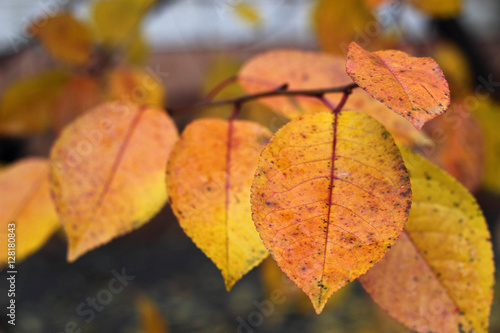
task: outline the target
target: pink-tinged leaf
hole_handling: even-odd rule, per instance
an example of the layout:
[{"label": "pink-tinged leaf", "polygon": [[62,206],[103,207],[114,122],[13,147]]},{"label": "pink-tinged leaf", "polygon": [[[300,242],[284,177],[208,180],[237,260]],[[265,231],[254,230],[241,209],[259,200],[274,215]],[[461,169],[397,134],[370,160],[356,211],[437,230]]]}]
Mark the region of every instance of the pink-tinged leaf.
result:
[{"label": "pink-tinged leaf", "polygon": [[371,53],[365,50],[357,44],[352,42],[347,56],[346,69],[349,76],[364,90],[391,109],[406,118],[419,130],[424,123],[445,112],[450,103],[450,94],[448,84],[438,64],[431,58],[417,58],[400,51],[394,50],[380,51]]}]

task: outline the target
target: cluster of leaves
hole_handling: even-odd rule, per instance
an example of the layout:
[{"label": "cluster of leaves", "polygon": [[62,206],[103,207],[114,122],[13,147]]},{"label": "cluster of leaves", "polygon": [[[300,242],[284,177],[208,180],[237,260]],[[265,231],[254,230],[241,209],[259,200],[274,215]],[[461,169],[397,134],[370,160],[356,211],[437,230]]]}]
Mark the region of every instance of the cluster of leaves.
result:
[{"label": "cluster of leaves", "polygon": [[164,87],[152,71],[139,66],[147,57],[147,45],[141,33],[141,20],[155,1],[111,0],[93,2],[91,10],[91,22],[80,21],[68,12],[59,12],[33,22],[29,28],[30,33],[43,44],[48,51],[61,66],[15,82],[4,91],[0,104],[0,135],[18,136],[38,134],[52,127],[57,133],[68,123],[91,107],[108,100],[122,100],[162,107],[165,101]]},{"label": "cluster of leaves", "polygon": [[[0,174],[0,225],[15,221],[18,238],[17,259],[25,258],[45,243],[49,236],[62,224],[69,243],[68,260],[73,261],[93,249],[144,225],[168,202],[185,232],[221,271],[227,290],[271,253],[283,272],[309,297],[317,313],[321,313],[330,295],[357,278],[377,303],[396,319],[416,331],[486,332],[494,282],[494,268],[490,236],[482,213],[470,192],[446,172],[411,150],[436,147],[426,133],[444,132],[449,136],[442,146],[430,157],[473,190],[482,180],[472,178],[478,165],[457,168],[457,157],[478,151],[474,146],[460,144],[478,131],[474,122],[459,122],[460,131],[445,115],[469,112],[458,104],[440,118],[450,105],[450,91],[441,69],[432,58],[415,58],[396,50],[370,52],[351,42],[346,59],[325,53],[278,49],[257,55],[240,68],[235,79],[246,95],[221,101],[204,101],[197,106],[233,105],[233,113],[228,119],[197,119],[188,124],[180,137],[172,119],[163,109],[163,89],[150,73],[104,61],[121,49],[126,53],[140,40],[138,24],[150,3],[128,0],[114,0],[94,3],[93,29],[65,13],[54,15],[44,26],[33,25],[36,34],[53,56],[71,66],[14,84],[5,93],[0,106],[0,129],[3,134],[27,134],[52,126],[62,131],[53,145],[49,160],[30,157],[5,168]],[[255,121],[237,119],[242,106],[256,100],[291,120],[275,133]],[[321,7],[336,2],[319,0],[316,15],[332,12]],[[133,96],[137,87],[148,90],[138,99]],[[227,87],[229,80],[216,88],[210,97]],[[489,177],[493,189],[498,182],[492,170]],[[8,261],[0,253],[0,266]]]}]

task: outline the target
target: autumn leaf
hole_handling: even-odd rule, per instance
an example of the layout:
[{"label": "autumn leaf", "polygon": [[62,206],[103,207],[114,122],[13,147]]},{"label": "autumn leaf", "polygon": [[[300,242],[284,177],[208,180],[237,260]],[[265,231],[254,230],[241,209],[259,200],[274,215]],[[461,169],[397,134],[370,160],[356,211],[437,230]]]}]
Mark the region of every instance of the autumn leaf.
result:
[{"label": "autumn leaf", "polygon": [[251,218],[250,199],[250,188],[260,152],[271,136],[271,132],[258,124],[249,121],[209,119],[200,119],[192,122],[187,126],[172,153],[168,164],[167,175],[167,187],[172,208],[185,232],[202,251],[212,260],[221,271],[228,291],[245,274],[264,259],[268,254],[256,230]]},{"label": "autumn leaf", "polygon": [[50,70],[31,77],[16,81],[5,90],[0,101],[0,134],[17,136],[35,134],[43,131],[49,127],[52,123],[54,104],[69,76],[67,73],[61,70]]},{"label": "autumn leaf", "polygon": [[136,35],[139,29],[143,17],[150,8],[156,1],[154,0],[106,0],[102,1],[94,1],[92,9],[92,16],[97,34],[100,41],[109,46],[113,47],[120,44],[128,44]]},{"label": "autumn leaf", "polygon": [[346,66],[347,74],[364,90],[391,109],[406,118],[419,130],[425,122],[445,112],[450,103],[450,96],[448,84],[438,64],[431,58],[414,58],[403,52],[395,50],[380,51],[371,53],[365,50],[355,43],[350,43]]},{"label": "autumn leaf", "polygon": [[[345,62],[342,58],[322,53],[287,49],[279,49],[258,54],[246,62],[239,71],[238,81],[245,90],[251,94],[273,90],[286,84],[288,85],[288,90],[313,89],[319,89],[345,85],[353,82],[345,73]],[[307,96],[276,96],[262,99],[262,102],[290,119],[306,113],[328,112],[330,110],[318,98]],[[340,94],[327,94],[328,99],[336,105],[340,99]]]},{"label": "autumn leaf", "polygon": [[89,111],[65,128],[51,149],[51,188],[60,218],[69,241],[68,261],[72,261],[94,248],[107,243],[112,239],[138,228],[151,219],[167,201],[167,195],[164,185],[166,163],[171,150],[178,136],[175,125],[163,110],[154,108],[140,107],[134,104],[117,102],[103,104]]},{"label": "autumn leaf", "polygon": [[451,93],[455,99],[458,96],[465,96],[473,85],[472,73],[466,56],[461,51],[459,47],[449,42],[438,41],[440,42],[432,46],[432,57],[440,66],[446,78],[450,88]]},{"label": "autumn leaf", "polygon": [[138,31],[134,37],[131,40],[126,51],[126,59],[129,63],[139,65],[143,64],[147,60],[149,49],[147,42],[144,36],[139,32]]},{"label": "autumn leaf", "polygon": [[47,240],[56,230],[59,226],[59,220],[54,205],[50,196],[49,185],[49,165],[47,159],[35,158],[26,158],[8,166],[0,171],[0,245],[3,250],[0,253],[0,267],[4,266],[8,261],[7,245],[9,224],[14,223],[16,262],[20,262],[44,245]]},{"label": "autumn leaf", "polygon": [[140,322],[140,328],[139,333],[169,333],[168,325],[166,320],[161,313],[157,305],[152,299],[145,295],[140,295],[136,302],[136,306],[139,314]]},{"label": "autumn leaf", "polygon": [[310,298],[317,313],[321,312],[327,300],[335,291],[356,278],[381,259],[398,237],[406,221],[411,203],[411,191],[408,176],[398,149],[389,133],[374,119],[364,114],[351,112],[342,112],[338,115],[322,113],[295,118],[276,133],[261,155],[253,184],[251,196],[253,219],[264,243],[281,268]]},{"label": "autumn leaf", "polygon": [[457,16],[461,13],[462,9],[462,0],[443,0],[438,2],[431,0],[405,0],[410,3],[425,13],[433,17],[443,19],[449,18]]},{"label": "autumn leaf", "polygon": [[165,105],[165,89],[159,78],[149,71],[141,68],[131,67],[116,67],[109,74],[108,80],[107,99],[111,101],[116,100],[128,102],[133,102],[140,105],[144,105],[153,106],[161,108]]},{"label": "autumn leaf", "polygon": [[[374,25],[379,29],[381,29],[366,3],[366,0],[337,1],[325,0],[321,0],[316,2],[315,6],[313,10],[312,21],[320,47],[323,50],[327,52],[341,55],[345,55],[352,40],[362,34],[366,35],[365,30],[367,24]],[[373,44],[374,40],[372,38],[367,41]]]},{"label": "autumn leaf", "polygon": [[63,127],[72,121],[78,116],[90,108],[95,106],[103,100],[103,97],[101,85],[98,79],[88,74],[80,73],[78,74],[74,74],[66,83],[58,95],[54,104],[53,113],[53,126],[58,134],[61,131]]},{"label": "autumn leaf", "polygon": [[423,128],[433,139],[436,144],[430,149],[423,149],[424,155],[431,161],[449,173],[464,185],[468,190],[472,192],[478,189],[481,183],[483,168],[484,151],[483,146],[483,135],[480,126],[466,109],[463,99],[452,103],[450,108],[445,114],[435,118],[427,123]]},{"label": "autumn leaf", "polygon": [[76,19],[71,13],[65,12],[60,12],[48,17],[44,17],[40,20],[35,22],[30,26],[30,30],[43,44],[55,58],[73,65],[82,65],[89,62],[91,56],[93,44],[91,34],[86,25]]},{"label": "autumn leaf", "polygon": [[[248,93],[256,93],[275,89],[286,83],[289,90],[314,89],[321,89],[346,85],[352,83],[351,79],[345,72],[345,60],[339,57],[321,53],[284,49],[286,50],[274,50],[257,55],[244,64],[239,73],[238,81]],[[376,119],[384,125],[394,138],[398,144],[419,147],[425,147],[432,145],[432,141],[422,132],[417,130],[409,121],[393,112],[360,89],[355,89],[347,101],[344,110],[351,110],[366,113]],[[330,112],[330,110],[320,101],[316,98],[304,96],[277,96],[269,98],[261,99],[262,103],[288,118],[293,118],[306,113]],[[334,106],[340,102],[341,94],[326,94],[325,96]]]},{"label": "autumn leaf", "polygon": [[406,150],[401,151],[410,175],[413,194],[413,203],[408,221],[400,238],[394,247],[381,262],[377,264],[359,279],[365,288],[379,305],[393,317],[417,332],[487,332],[489,312],[493,297],[494,271],[493,257],[490,235],[483,215],[473,196],[453,178],[423,158]]}]

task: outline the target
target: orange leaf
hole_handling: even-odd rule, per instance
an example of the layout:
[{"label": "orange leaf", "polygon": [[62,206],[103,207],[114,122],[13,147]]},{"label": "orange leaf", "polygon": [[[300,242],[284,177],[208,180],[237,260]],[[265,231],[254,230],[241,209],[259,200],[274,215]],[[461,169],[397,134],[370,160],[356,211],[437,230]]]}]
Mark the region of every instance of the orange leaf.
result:
[{"label": "orange leaf", "polygon": [[380,51],[372,53],[365,50],[355,43],[350,43],[346,66],[347,73],[361,88],[395,112],[405,117],[419,130],[425,122],[445,112],[450,103],[450,96],[448,84],[438,64],[431,58],[414,58],[403,52],[395,50]]},{"label": "orange leaf", "polygon": [[41,247],[59,226],[59,221],[49,192],[49,167],[47,159],[35,158],[27,158],[4,168],[0,173],[0,245],[3,250],[0,253],[0,267],[7,263],[8,224],[15,223],[15,240],[16,262],[23,260]]},{"label": "orange leaf", "polygon": [[317,313],[321,312],[327,300],[335,291],[356,278],[381,259],[398,237],[406,221],[411,203],[411,193],[409,179],[398,149],[389,133],[374,119],[364,114],[351,112],[342,112],[338,116],[327,113],[300,116],[294,119],[276,133],[261,155],[252,188],[252,205],[253,219],[266,246],[283,271],[309,296]]},{"label": "orange leaf", "polygon": [[[353,81],[345,74],[345,62],[342,58],[322,53],[286,49],[264,52],[247,61],[240,70],[237,80],[248,93],[257,93],[275,89],[287,83],[289,90],[327,88],[349,84]],[[292,118],[305,113],[326,112],[330,110],[317,98],[304,96],[277,96],[262,99],[262,102],[289,118]],[[335,104],[340,100],[341,94],[327,94],[328,99]]]},{"label": "orange leaf", "polygon": [[360,278],[361,283],[379,305],[392,316],[412,329],[421,332],[487,332],[489,312],[493,296],[494,272],[493,256],[490,235],[483,215],[473,196],[451,176],[423,158],[406,150],[401,151],[410,174],[413,194],[413,203],[408,221],[402,235],[394,247],[381,262],[376,265]]},{"label": "orange leaf", "polygon": [[435,146],[431,149],[423,149],[424,155],[431,161],[445,170],[462,183],[470,191],[474,191],[478,189],[482,180],[484,151],[483,146],[483,134],[479,125],[468,112],[463,101],[452,103],[451,107],[445,114],[434,119],[427,123],[423,128],[435,141]]},{"label": "orange leaf", "polygon": [[[248,61],[239,72],[239,82],[249,94],[275,89],[287,82],[289,90],[308,89],[319,89],[340,86],[352,83],[352,81],[345,72],[345,60],[339,57],[315,52],[292,50],[274,50],[256,56]],[[391,111],[360,89],[355,89],[343,109],[364,112],[372,116],[384,125],[397,142],[405,145],[422,147],[431,145],[432,141],[423,133],[419,131],[405,119]],[[316,98],[300,96],[287,97],[280,96],[260,100],[265,104],[287,117],[292,118],[305,113],[329,112],[328,108]],[[341,94],[325,94],[331,104],[336,105],[340,100]]]},{"label": "orange leaf", "polygon": [[251,218],[250,199],[250,187],[257,164],[259,154],[271,136],[270,131],[256,123],[245,121],[228,121],[216,119],[202,119],[191,122],[185,129],[170,158],[167,171],[167,186],[172,208],[185,232],[194,242],[216,265],[221,271],[228,290],[246,273],[264,259],[268,254],[256,230]]},{"label": "orange leaf", "polygon": [[92,49],[92,39],[88,28],[71,14],[67,12],[61,12],[49,17],[45,17],[40,21],[33,23],[30,28],[31,32],[42,41],[44,45],[53,56],[58,59],[74,65],[80,65],[84,64],[90,60]]},{"label": "orange leaf", "polygon": [[174,123],[161,109],[141,107],[134,104],[116,102],[101,105],[86,113],[67,127],[53,145],[51,153],[51,172],[52,190],[58,212],[69,241],[68,261],[73,261],[90,250],[106,243],[112,239],[136,229],[146,223],[165,203],[167,196],[164,185],[164,174],[168,157],[178,135]]}]

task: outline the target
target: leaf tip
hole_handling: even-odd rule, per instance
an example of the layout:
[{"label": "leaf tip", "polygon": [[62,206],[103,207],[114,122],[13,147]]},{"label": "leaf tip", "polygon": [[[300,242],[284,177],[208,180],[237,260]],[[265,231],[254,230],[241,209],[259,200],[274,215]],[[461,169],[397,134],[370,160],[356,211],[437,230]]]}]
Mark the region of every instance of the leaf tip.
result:
[{"label": "leaf tip", "polygon": [[94,248],[98,246],[99,245],[90,246],[86,244],[85,240],[81,237],[76,238],[76,237],[71,238],[70,235],[67,234],[69,246],[68,244],[67,261],[67,262],[72,263],[85,254]]},{"label": "leaf tip", "polygon": [[67,257],[66,259],[68,263],[72,263],[78,259],[82,254],[83,253],[75,251],[68,248]]},{"label": "leaf tip", "polygon": [[224,276],[224,282],[227,292],[229,292],[237,281],[239,280],[235,278],[232,276]]},{"label": "leaf tip", "polygon": [[323,298],[321,299],[312,297],[314,296],[309,296],[315,311],[317,315],[321,314],[326,304],[327,300],[327,298]]}]

